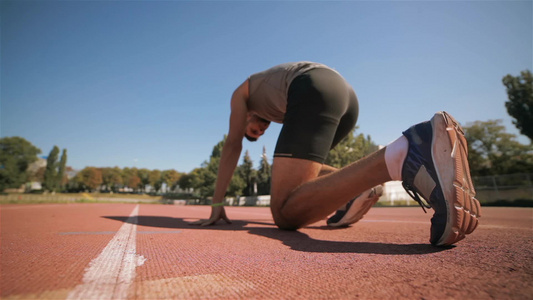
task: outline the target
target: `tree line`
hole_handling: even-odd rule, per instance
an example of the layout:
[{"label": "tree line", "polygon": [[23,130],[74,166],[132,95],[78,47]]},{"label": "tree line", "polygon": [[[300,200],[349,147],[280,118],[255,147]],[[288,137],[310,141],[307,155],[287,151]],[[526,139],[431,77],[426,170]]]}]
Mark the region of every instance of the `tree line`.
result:
[{"label": "tree line", "polygon": [[101,168],[93,167],[85,167],[74,176],[70,181],[66,190],[70,192],[75,192],[88,191],[93,192],[97,191],[102,192],[112,192],[159,193],[165,184],[169,190],[175,189],[178,184],[179,179],[182,174],[173,169],[165,170],[161,171],[156,169],[152,170],[143,168],[139,169],[126,167],[122,169],[118,167],[105,167]]},{"label": "tree line", "polygon": [[[67,166],[67,150],[63,149],[61,157],[59,147],[54,146],[47,157],[46,165],[38,168],[29,167],[38,160],[38,156],[42,151],[23,138],[19,137],[8,137],[0,139],[0,148],[2,152],[0,156],[0,191],[9,188],[19,188],[27,182],[40,182],[44,191],[53,192],[111,192],[160,193],[164,185],[166,192],[178,190],[192,197],[205,198],[213,195],[222,149],[227,137],[225,134],[223,139],[214,146],[210,157],[199,167],[188,173],[181,173],[175,170],[151,170],[143,168],[95,167],[89,166],[75,173],[72,178],[67,175],[75,172],[72,168]],[[242,163],[237,167],[227,192],[227,196],[239,196],[266,195],[270,193],[271,175],[271,167],[264,146],[260,164],[256,169],[248,151],[244,153]],[[355,135],[355,128],[335,149],[331,151],[326,163],[336,167],[341,167],[366,155],[376,150],[378,146],[371,140],[370,136],[365,137],[363,134]]]},{"label": "tree line", "polygon": [[[17,188],[30,181],[42,182],[43,189],[52,192],[100,191],[117,192],[126,190],[145,194],[149,186],[151,192],[160,192],[163,186],[173,191],[177,188],[202,198],[212,196],[217,175],[219,161],[226,136],[214,146],[211,156],[199,167],[188,173],[181,173],[175,170],[153,170],[132,168],[106,167],[86,167],[71,178],[66,175],[74,170],[67,166],[67,150],[63,149],[61,157],[59,148],[55,145],[48,156],[46,167],[31,170],[30,166],[37,161],[41,150],[22,137],[6,137],[0,139],[0,192],[7,188]],[[530,71],[524,71],[518,76],[507,75],[502,80],[507,90],[509,100],[505,104],[509,115],[514,118],[513,122],[520,131],[530,139],[529,146],[518,142],[515,135],[506,132],[501,120],[477,121],[463,126],[468,143],[470,168],[472,176],[499,175],[521,173],[533,173],[533,95],[533,79]],[[263,148],[263,155],[256,170],[247,150],[241,164],[237,167],[227,192],[228,196],[244,196],[270,194],[271,166]],[[378,146],[372,141],[371,137],[355,133],[356,128],[330,152],[325,163],[340,168],[377,150]]]},{"label": "tree line", "polygon": [[[245,153],[241,164],[237,166],[227,191],[227,196],[241,196],[264,195],[270,194],[271,176],[271,167],[266,154],[266,150],[263,146],[263,153],[257,169],[254,168],[252,160],[247,150]],[[215,146],[209,159],[203,163],[201,167],[195,169],[189,173],[184,175],[180,178],[179,185],[182,188],[190,188],[195,190],[199,196],[204,197],[213,196],[222,149],[227,137],[225,134],[223,139]],[[355,129],[353,129],[347,137],[339,143],[335,149],[331,151],[325,163],[339,168],[364,156],[369,154],[378,149],[378,146],[371,140],[370,136],[365,137],[363,134],[355,135]]]},{"label": "tree line", "polygon": [[[67,150],[64,149],[59,159],[59,148],[55,145],[48,156],[46,165],[38,169],[30,170],[30,166],[42,151],[21,137],[0,138],[0,164],[0,190],[7,188],[17,188],[29,181],[41,182],[44,190],[51,192],[110,192],[161,193],[164,185],[166,192],[178,190],[193,197],[206,198],[213,195],[222,148],[226,139],[225,135],[222,140],[214,146],[210,157],[199,167],[186,174],[172,169],[162,171],[145,169],[110,167],[85,167],[70,178],[66,174],[74,172],[67,164]],[[517,141],[515,135],[506,132],[500,120],[491,120],[487,121],[477,121],[463,126],[469,147],[469,160],[472,176],[481,176],[523,173],[533,173],[533,148],[531,144],[525,145]],[[268,195],[270,191],[271,165],[263,147],[263,155],[256,169],[248,151],[244,153],[242,161],[236,169],[227,192],[228,196]],[[356,128],[330,152],[325,163],[335,167],[341,168],[377,150],[378,146],[372,141],[371,137],[355,133]]]}]

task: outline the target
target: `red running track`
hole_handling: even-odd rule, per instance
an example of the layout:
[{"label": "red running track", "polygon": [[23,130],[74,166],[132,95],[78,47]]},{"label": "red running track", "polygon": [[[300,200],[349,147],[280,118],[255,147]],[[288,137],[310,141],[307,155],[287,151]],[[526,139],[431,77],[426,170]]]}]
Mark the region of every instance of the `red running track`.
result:
[{"label": "red running track", "polygon": [[450,248],[439,248],[429,245],[429,221],[433,211],[424,214],[420,208],[373,208],[358,224],[346,229],[328,229],[323,221],[295,232],[282,231],[275,228],[268,208],[244,207],[226,207],[233,224],[221,223],[211,227],[190,226],[188,222],[208,217],[210,207],[121,204],[60,204],[56,205],[5,205],[0,207],[1,229],[0,298],[5,299],[273,299],[488,299],[533,299],[533,208],[483,208],[481,224],[475,232]]}]

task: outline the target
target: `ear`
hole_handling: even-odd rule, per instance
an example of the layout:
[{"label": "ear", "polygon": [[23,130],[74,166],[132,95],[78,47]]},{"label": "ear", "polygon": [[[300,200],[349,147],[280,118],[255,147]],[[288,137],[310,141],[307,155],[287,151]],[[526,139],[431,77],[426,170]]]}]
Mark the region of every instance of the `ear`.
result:
[{"label": "ear", "polygon": [[250,121],[255,115],[255,114],[251,112],[247,112],[247,121],[250,122]]}]

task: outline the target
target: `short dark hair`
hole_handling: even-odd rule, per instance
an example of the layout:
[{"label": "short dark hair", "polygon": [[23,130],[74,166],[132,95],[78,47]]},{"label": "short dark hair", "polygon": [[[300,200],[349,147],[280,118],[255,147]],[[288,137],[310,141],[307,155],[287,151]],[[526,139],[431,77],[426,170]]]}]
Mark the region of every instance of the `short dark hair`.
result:
[{"label": "short dark hair", "polygon": [[270,123],[272,122],[256,115],[257,118],[261,121],[265,123],[271,124]]},{"label": "short dark hair", "polygon": [[244,135],[247,140],[251,142],[253,142],[257,141],[257,138],[252,137],[245,133],[245,135]]}]

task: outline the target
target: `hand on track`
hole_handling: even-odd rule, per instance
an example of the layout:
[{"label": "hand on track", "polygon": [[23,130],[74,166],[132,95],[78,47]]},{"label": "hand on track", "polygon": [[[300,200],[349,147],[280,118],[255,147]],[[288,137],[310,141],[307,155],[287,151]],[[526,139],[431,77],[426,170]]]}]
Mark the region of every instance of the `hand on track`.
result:
[{"label": "hand on track", "polygon": [[213,225],[218,221],[222,219],[222,220],[226,221],[226,223],[230,224],[232,223],[229,219],[226,214],[223,206],[218,206],[220,207],[212,207],[211,215],[209,219],[207,219],[209,220],[203,219],[190,223],[190,225],[195,225],[206,226]]}]

